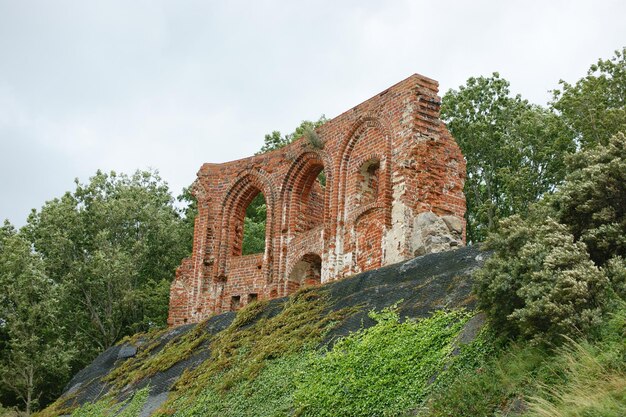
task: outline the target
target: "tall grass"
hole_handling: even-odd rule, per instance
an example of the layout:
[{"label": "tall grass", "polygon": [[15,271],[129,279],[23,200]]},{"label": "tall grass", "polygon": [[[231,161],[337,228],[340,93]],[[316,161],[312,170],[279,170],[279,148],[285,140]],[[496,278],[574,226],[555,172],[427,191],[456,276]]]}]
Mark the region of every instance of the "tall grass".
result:
[{"label": "tall grass", "polygon": [[539,387],[538,395],[530,397],[528,417],[626,417],[626,309],[623,304],[615,312],[601,331],[601,339],[595,343],[570,341],[556,352],[565,367],[565,383],[553,386],[543,385]]},{"label": "tall grass", "polygon": [[441,387],[432,395],[419,415],[423,417],[469,417],[500,416],[547,417],[626,417],[626,307],[622,302],[588,340],[580,341],[569,340],[562,347],[552,350],[526,342],[513,343],[501,349],[499,353],[486,360],[479,366],[465,371],[451,383]]}]

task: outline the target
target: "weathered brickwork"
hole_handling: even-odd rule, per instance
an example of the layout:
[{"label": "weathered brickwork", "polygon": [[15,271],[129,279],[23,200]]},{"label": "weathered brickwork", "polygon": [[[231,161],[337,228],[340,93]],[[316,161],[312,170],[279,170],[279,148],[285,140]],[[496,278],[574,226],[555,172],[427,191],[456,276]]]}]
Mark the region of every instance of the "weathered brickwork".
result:
[{"label": "weathered brickwork", "polygon": [[[168,324],[175,325],[198,321],[212,314],[238,309],[251,301],[285,296],[303,286],[323,283],[427,253],[442,251],[465,244],[465,199],[462,192],[465,174],[465,164],[461,152],[439,117],[439,100],[436,81],[415,74],[333,119],[315,131],[322,146],[310,137],[304,137],[281,149],[264,154],[221,164],[203,164],[193,188],[199,210],[196,221],[192,256],[183,261],[171,286]],[[263,193],[267,203],[266,242],[264,254],[242,255],[242,245],[245,210],[258,193]],[[325,185],[320,182],[319,174],[324,171]]]}]

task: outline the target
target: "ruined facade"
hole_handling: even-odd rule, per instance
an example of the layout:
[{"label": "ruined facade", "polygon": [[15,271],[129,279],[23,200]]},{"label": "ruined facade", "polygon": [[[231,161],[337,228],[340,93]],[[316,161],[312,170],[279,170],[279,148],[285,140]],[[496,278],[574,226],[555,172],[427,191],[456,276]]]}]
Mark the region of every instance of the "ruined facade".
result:
[{"label": "ruined facade", "polygon": [[[199,211],[196,219],[192,256],[182,261],[171,287],[168,324],[175,325],[198,321],[212,314],[238,309],[251,301],[286,296],[302,286],[323,283],[428,253],[450,249],[465,244],[465,199],[463,193],[465,163],[459,148],[439,118],[440,99],[437,95],[437,81],[415,74],[333,119],[315,131],[278,150],[223,164],[203,164],[193,188]],[[246,208],[258,193],[263,193],[267,206],[265,249],[263,253],[242,256],[243,227]],[[319,181],[322,170],[326,181]]]}]

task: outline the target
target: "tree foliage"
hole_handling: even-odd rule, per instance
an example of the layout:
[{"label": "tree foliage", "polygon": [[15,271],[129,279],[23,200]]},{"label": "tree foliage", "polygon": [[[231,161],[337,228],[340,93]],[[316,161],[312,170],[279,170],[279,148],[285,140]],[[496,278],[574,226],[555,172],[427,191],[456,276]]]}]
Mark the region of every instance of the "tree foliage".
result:
[{"label": "tree foliage", "polygon": [[590,148],[600,144],[607,144],[609,138],[619,132],[623,132],[626,125],[626,46],[620,50],[615,51],[615,55],[608,59],[600,59],[588,69],[587,75],[573,84],[560,80],[561,88],[553,91],[552,107],[559,112],[568,127],[575,136],[580,147],[585,148]]},{"label": "tree foliage", "polygon": [[198,207],[196,198],[193,195],[191,190],[192,186],[183,188],[181,193],[177,198],[178,203],[183,208],[178,210],[182,213],[182,241],[186,243],[186,252],[191,255],[192,249],[195,224],[195,220],[198,213]]},{"label": "tree foliage", "polygon": [[469,241],[482,241],[490,231],[495,230],[499,219],[516,213],[523,214],[527,212],[529,205],[554,188],[564,177],[564,155],[574,150],[574,144],[559,118],[553,113],[538,106],[532,105],[518,95],[512,96],[509,89],[509,82],[495,73],[490,77],[471,78],[457,90],[450,90],[444,95],[441,114],[451,133],[458,143],[467,161],[467,177],[464,190],[467,202],[467,233]]},{"label": "tree foliage", "polygon": [[498,326],[512,335],[553,341],[561,335],[573,336],[585,333],[599,322],[608,300],[610,286],[619,297],[625,295],[626,269],[626,155],[626,138],[622,133],[612,137],[606,146],[600,144],[594,148],[580,152],[568,158],[568,173],[563,184],[553,195],[531,208],[529,216],[525,219],[515,215],[503,220],[500,229],[489,237],[485,246],[496,252],[476,275],[476,290],[481,306]]},{"label": "tree foliage", "polygon": [[63,335],[62,307],[59,286],[46,277],[42,260],[38,255],[32,252],[30,243],[6,221],[0,232],[0,296],[0,331],[3,341],[0,353],[0,391],[5,397],[12,394],[21,403],[27,416],[37,407],[42,396],[44,401],[59,393],[52,381],[66,378],[70,370],[70,364],[76,349],[70,340],[64,340]]},{"label": "tree foliage", "polygon": [[85,185],[76,180],[75,190],[48,202],[38,211],[33,210],[25,226],[18,232],[7,222],[0,230],[0,281],[3,291],[0,295],[0,394],[4,404],[14,405],[21,399],[28,413],[37,407],[39,398],[44,404],[58,394],[70,375],[91,361],[97,353],[111,346],[126,335],[164,325],[167,315],[170,282],[182,258],[190,252],[195,204],[188,205],[182,214],[174,207],[174,201],[167,186],[156,172],[137,172],[132,175],[98,172]]},{"label": "tree foliage", "polygon": [[167,312],[168,287],[176,267],[187,252],[188,244],[184,241],[183,226],[167,187],[155,172],[138,172],[131,176],[99,172],[86,184],[76,183],[75,191],[46,203],[41,210],[31,214],[25,229],[35,248],[43,257],[45,271],[54,282],[63,287],[64,307],[71,318],[71,330],[84,339],[87,353],[108,348],[124,335],[153,326],[164,324]]},{"label": "tree foliage", "polygon": [[480,241],[497,228],[498,220],[513,214],[525,215],[530,205],[558,187],[565,175],[564,164],[565,156],[579,149],[590,149],[600,144],[606,145],[611,137],[626,127],[626,47],[608,59],[601,59],[589,69],[587,75],[573,84],[560,80],[560,88],[553,90],[553,98],[549,109],[530,104],[519,96],[511,96],[508,82],[495,73],[490,77],[473,77],[457,90],[450,90],[444,95],[441,114],[465,155],[467,162],[467,177],[465,188],[467,203],[467,236],[470,241]]},{"label": "tree foliage", "polygon": [[329,120],[322,114],[317,121],[303,120],[300,125],[296,127],[294,131],[290,134],[282,135],[280,131],[274,131],[269,134],[265,134],[264,143],[260,150],[257,154],[261,154],[282,148],[297,139],[303,136],[308,132],[313,130],[321,126]]},{"label": "tree foliage", "polygon": [[479,307],[485,311],[496,326],[512,337],[521,337],[551,342],[559,341],[561,335],[578,336],[585,333],[601,320],[608,287],[607,278],[591,261],[583,243],[576,242],[565,226],[550,218],[535,221],[526,221],[516,215],[503,220],[501,228],[488,239],[486,247],[496,252],[475,275],[476,282],[475,289],[479,299]]},{"label": "tree foliage", "polygon": [[247,208],[244,220],[244,232],[242,246],[242,254],[244,255],[264,252],[265,248],[267,210],[266,201],[263,194],[259,193],[253,200]]},{"label": "tree foliage", "polygon": [[613,136],[605,146],[601,145],[573,155],[568,159],[568,172],[565,183],[551,201],[552,206],[556,211],[560,222],[568,225],[575,238],[585,243],[593,260],[597,265],[602,265],[611,258],[617,256],[626,257],[626,137],[622,132]]}]

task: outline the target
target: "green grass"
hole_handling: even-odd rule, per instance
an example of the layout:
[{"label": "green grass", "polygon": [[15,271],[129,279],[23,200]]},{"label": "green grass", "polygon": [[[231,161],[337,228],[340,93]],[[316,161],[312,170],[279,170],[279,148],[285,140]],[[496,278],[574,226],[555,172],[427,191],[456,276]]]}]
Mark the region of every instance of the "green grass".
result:
[{"label": "green grass", "polygon": [[529,397],[529,408],[528,417],[626,417],[626,309],[623,302],[600,329],[598,341],[590,342],[579,342],[571,341],[565,346],[557,351],[556,355],[563,369],[564,383],[552,385],[545,384],[539,385],[537,395]]},{"label": "green grass", "polygon": [[146,336],[145,345],[141,347],[138,355],[125,361],[124,363],[116,368],[103,379],[107,382],[112,383],[115,389],[121,389],[130,384],[136,383],[141,380],[168,369],[177,363],[190,357],[202,343],[209,338],[209,334],[205,329],[206,323],[202,322],[197,324],[194,328],[168,342],[158,353],[152,354],[153,350],[160,345],[161,332],[154,333]]},{"label": "green grass", "polygon": [[358,308],[348,308],[329,312],[328,296],[322,288],[310,287],[298,291],[285,302],[280,312],[272,317],[262,314],[265,310],[265,304],[254,303],[239,311],[232,324],[213,338],[210,344],[211,357],[196,368],[185,372],[176,383],[171,397],[161,409],[161,413],[170,414],[193,407],[198,398],[205,398],[203,407],[208,407],[207,399],[216,396],[227,396],[230,391],[235,391],[248,384],[253,384],[269,364],[274,366],[274,361],[289,357],[313,348],[319,344],[330,329],[347,317],[357,312]]},{"label": "green grass", "polygon": [[137,391],[129,400],[118,403],[113,400],[112,397],[108,396],[94,403],[86,404],[72,412],[70,417],[137,417],[144,405],[148,397],[149,391],[149,386]]},{"label": "green grass", "polygon": [[623,370],[610,368],[602,364],[597,357],[598,353],[595,347],[588,344],[580,344],[572,342],[559,352],[560,359],[569,364],[569,369],[565,372],[566,382],[562,385],[540,387],[538,396],[529,398],[529,408],[528,417],[593,417],[597,416],[610,417],[621,417],[626,416],[626,374]]},{"label": "green grass", "polygon": [[[170,366],[207,340],[211,357],[193,370],[184,373],[175,385],[176,390],[156,414],[179,417],[206,416],[235,417],[415,416],[428,417],[622,417],[626,415],[626,308],[624,303],[614,305],[613,312],[588,340],[569,342],[555,349],[527,342],[505,343],[486,325],[471,343],[459,346],[458,335],[473,313],[462,311],[440,311],[422,320],[400,319],[393,308],[369,314],[378,324],[338,340],[332,348],[320,348],[320,343],[331,328],[358,310],[346,309],[329,313],[329,300],[322,288],[309,288],[294,295],[272,315],[266,303],[254,303],[241,310],[228,328],[208,339],[202,324],[171,341],[159,352],[121,366],[112,380],[131,384],[141,376]],[[134,417],[144,404],[148,390],[143,389],[124,405],[117,404],[108,397],[93,404],[85,405],[72,412],[75,417],[117,416]],[[158,340],[158,335],[141,340],[148,352]]]},{"label": "green grass", "polygon": [[512,415],[530,417],[617,417],[626,416],[626,310],[623,304],[614,309],[613,313],[594,334],[589,341],[570,341],[555,351],[526,342],[514,343],[503,347],[493,355],[485,357],[483,363],[476,367],[469,367],[460,373],[451,383],[442,385],[432,395],[419,415],[423,417],[467,417]]}]

